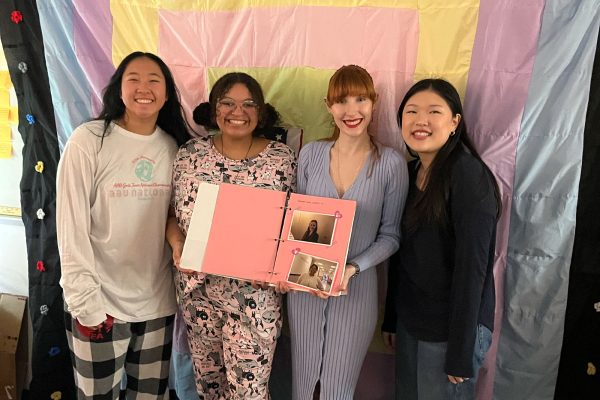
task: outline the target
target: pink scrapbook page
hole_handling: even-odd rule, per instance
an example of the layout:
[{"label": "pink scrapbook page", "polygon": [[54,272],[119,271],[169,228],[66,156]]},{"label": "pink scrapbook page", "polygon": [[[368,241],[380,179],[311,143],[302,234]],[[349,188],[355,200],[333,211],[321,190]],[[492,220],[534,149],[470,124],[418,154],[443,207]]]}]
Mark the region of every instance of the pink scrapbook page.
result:
[{"label": "pink scrapbook page", "polygon": [[279,281],[286,281],[295,290],[320,290],[332,295],[338,295],[346,259],[355,211],[355,202],[351,201],[294,194],[288,196],[283,192],[227,184],[215,185],[201,182],[181,259],[181,267],[205,273],[232,277],[240,279],[262,281],[275,284]]},{"label": "pink scrapbook page", "polygon": [[339,286],[343,275],[354,218],[356,203],[352,201],[296,194],[292,194],[289,199],[283,226],[280,243],[275,264],[274,274],[278,280],[285,280],[296,290],[320,290],[332,295],[336,295],[340,293]]}]

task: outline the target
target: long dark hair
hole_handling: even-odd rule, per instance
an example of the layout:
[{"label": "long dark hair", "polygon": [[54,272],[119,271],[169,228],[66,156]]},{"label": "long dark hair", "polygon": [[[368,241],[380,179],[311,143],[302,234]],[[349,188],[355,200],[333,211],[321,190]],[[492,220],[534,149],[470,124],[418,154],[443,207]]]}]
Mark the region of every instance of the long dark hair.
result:
[{"label": "long dark hair", "polygon": [[219,100],[236,84],[243,84],[249,91],[253,101],[258,105],[258,120],[257,127],[253,133],[253,136],[262,136],[265,131],[276,125],[279,120],[279,115],[273,106],[265,102],[263,91],[259,83],[251,76],[242,72],[232,72],[224,75],[217,80],[210,91],[209,97],[209,101],[198,105],[193,112],[193,118],[196,123],[208,129],[218,129],[216,122],[216,110]]},{"label": "long dark hair", "polygon": [[[431,164],[426,171],[424,191],[415,199],[413,213],[407,213],[406,223],[409,229],[414,229],[423,222],[430,223],[439,223],[443,226],[447,225],[448,219],[446,206],[450,190],[452,168],[460,153],[465,149],[480,162],[485,172],[489,177],[492,183],[497,205],[496,215],[498,219],[501,209],[501,201],[500,192],[495,178],[491,171],[479,155],[469,138],[459,94],[452,84],[442,79],[424,79],[414,84],[405,95],[399,107],[397,115],[399,125],[402,129],[402,117],[405,106],[410,98],[421,91],[431,91],[443,98],[451,111],[453,116],[460,115],[459,121],[454,134],[449,136],[447,141],[436,154]],[[419,157],[411,149],[407,147],[412,156]]]},{"label": "long dark hair", "polygon": [[96,119],[104,121],[104,129],[102,135],[102,141],[108,133],[110,125],[113,121],[122,118],[125,112],[125,106],[121,98],[121,86],[123,75],[129,63],[138,58],[145,57],[155,62],[160,68],[165,78],[166,92],[167,100],[159,112],[156,124],[164,131],[175,139],[179,146],[185,143],[190,137],[191,128],[186,119],[185,114],[181,105],[180,95],[172,75],[168,67],[161,58],[151,53],[138,51],[130,54],[123,59],[110,79],[103,93],[103,107]]},{"label": "long dark hair", "polygon": [[318,221],[316,220],[311,220],[302,238],[302,240],[307,240],[311,234],[310,229],[310,223],[314,222],[315,224],[315,229],[313,232],[313,234],[318,234]]}]

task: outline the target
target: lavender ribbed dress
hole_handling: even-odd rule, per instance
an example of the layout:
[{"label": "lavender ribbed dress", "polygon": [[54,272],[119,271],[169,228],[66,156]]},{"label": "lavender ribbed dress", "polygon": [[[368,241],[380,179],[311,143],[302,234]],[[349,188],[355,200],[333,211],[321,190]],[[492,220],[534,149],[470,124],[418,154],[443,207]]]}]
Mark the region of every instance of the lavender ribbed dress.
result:
[{"label": "lavender ribbed dress", "polygon": [[[358,202],[349,249],[348,261],[356,262],[361,270],[359,276],[351,280],[347,295],[323,300],[305,292],[292,292],[288,294],[288,315],[291,329],[293,376],[293,399],[298,400],[311,400],[316,381],[320,381],[322,399],[333,400],[352,399],[364,358],[373,335],[377,319],[377,274],[373,267],[385,260],[397,250],[399,243],[399,227],[408,188],[408,178],[406,162],[398,152],[385,146],[379,146],[381,158],[374,164],[369,176],[370,157],[366,162],[353,184],[342,197]],[[299,156],[297,183],[299,193],[335,198],[339,198],[329,172],[330,152],[333,142],[318,141],[310,143],[303,148]]]}]

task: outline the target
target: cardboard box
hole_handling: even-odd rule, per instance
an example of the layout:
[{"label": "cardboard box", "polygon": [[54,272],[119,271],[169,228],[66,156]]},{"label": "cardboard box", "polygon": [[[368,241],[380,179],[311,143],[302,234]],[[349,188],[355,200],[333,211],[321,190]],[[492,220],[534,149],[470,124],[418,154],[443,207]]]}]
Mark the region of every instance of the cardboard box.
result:
[{"label": "cardboard box", "polygon": [[27,299],[26,297],[0,293],[0,400],[19,400],[25,383],[25,379],[27,372],[28,349],[27,336]]}]

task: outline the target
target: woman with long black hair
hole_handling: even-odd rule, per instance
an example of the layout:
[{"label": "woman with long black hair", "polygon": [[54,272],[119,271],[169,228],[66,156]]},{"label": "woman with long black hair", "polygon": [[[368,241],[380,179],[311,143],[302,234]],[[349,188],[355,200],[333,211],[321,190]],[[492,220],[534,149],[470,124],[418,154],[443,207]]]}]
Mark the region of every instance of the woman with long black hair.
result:
[{"label": "woman with long black hair", "polygon": [[482,160],[468,138],[459,94],[451,84],[441,79],[426,79],[417,83],[407,92],[398,110],[398,118],[404,140],[409,150],[417,159],[409,163],[409,192],[401,226],[401,249],[391,258],[386,315],[383,328],[385,341],[396,350],[397,399],[473,399],[478,370],[490,345],[494,321],[495,302],[493,268],[497,218],[500,211],[500,195],[494,176]]},{"label": "woman with long black hair", "polygon": [[57,187],[57,231],[66,313],[67,337],[72,354],[79,399],[103,398],[118,400],[122,375],[126,373],[128,397],[147,396],[159,399],[168,397],[167,387],[170,361],[173,318],[176,306],[170,254],[164,237],[171,194],[172,167],[177,148],[189,138],[188,125],[183,114],[176,85],[166,64],[155,54],[136,52],[124,58],[111,78],[103,96],[103,108],[97,119],[79,126],[70,137],[59,165]]}]

